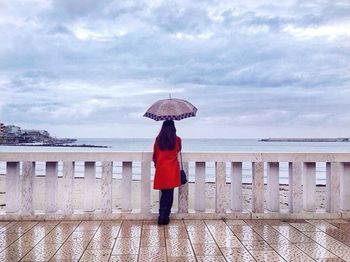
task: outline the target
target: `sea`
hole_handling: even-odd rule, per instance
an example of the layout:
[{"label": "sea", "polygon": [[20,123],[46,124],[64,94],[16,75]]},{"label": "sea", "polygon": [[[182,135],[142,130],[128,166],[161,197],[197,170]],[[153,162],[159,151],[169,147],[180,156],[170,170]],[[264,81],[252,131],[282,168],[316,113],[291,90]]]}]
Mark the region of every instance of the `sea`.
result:
[{"label": "sea", "polygon": [[[322,153],[345,152],[350,152],[350,142],[264,142],[259,139],[190,139],[182,138],[183,148],[183,152],[318,152]],[[58,147],[26,146],[0,146],[0,152],[21,152],[58,151],[62,152],[73,151],[138,151],[152,151],[153,147],[154,139],[142,138],[79,138],[74,144],[80,144],[100,146],[105,146],[108,148],[86,147]],[[319,185],[325,185],[326,179],[326,163],[316,163],[316,183]],[[243,172],[242,177],[243,183],[252,183],[252,164],[244,161],[243,166]],[[206,182],[214,182],[215,178],[215,162],[208,162],[206,165]],[[280,184],[288,184],[288,163],[281,162],[280,165]],[[141,176],[141,162],[133,162],[133,179],[139,180]],[[122,162],[115,162],[113,168],[113,178],[119,178],[122,176],[121,172]],[[45,163],[39,161],[36,165],[36,176],[43,176],[45,172]],[[84,164],[81,162],[77,162],[75,176],[80,177],[84,177]],[[189,182],[194,181],[195,163],[189,163]],[[6,163],[0,160],[0,174],[6,174]],[[101,177],[101,163],[97,162],[96,167],[96,178]],[[226,181],[230,184],[230,165],[227,163],[226,174]],[[59,163],[59,176],[62,176],[62,163]],[[266,163],[265,166],[265,184],[267,179],[266,174]],[[154,167],[150,173],[154,174]]]}]

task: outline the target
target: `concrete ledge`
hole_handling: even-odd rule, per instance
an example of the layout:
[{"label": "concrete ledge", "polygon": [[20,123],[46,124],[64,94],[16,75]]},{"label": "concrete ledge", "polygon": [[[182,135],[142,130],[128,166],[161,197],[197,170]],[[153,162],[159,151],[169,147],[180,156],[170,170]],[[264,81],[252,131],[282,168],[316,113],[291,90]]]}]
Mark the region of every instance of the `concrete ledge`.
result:
[{"label": "concrete ledge", "polygon": [[[311,212],[293,213],[288,213],[266,212],[262,213],[242,212],[214,213],[208,210],[205,212],[197,212],[191,209],[188,213],[171,213],[171,219],[213,219],[211,220],[220,219],[254,219],[252,220],[261,219],[335,219],[350,219],[350,212],[344,213]],[[10,220],[12,221],[33,220],[37,221],[62,220],[149,220],[158,218],[158,213],[141,214],[138,209],[130,212],[120,212],[104,213],[100,211],[90,212],[86,212],[77,210],[71,215],[66,215],[59,212],[55,213],[46,214],[42,211],[38,211],[31,215],[23,215],[19,213],[10,213],[0,212],[0,221],[6,221]]]},{"label": "concrete ledge", "polygon": [[[350,153],[332,153],[298,152],[217,152],[183,152],[183,159],[186,163],[187,161],[200,162],[213,161],[226,162],[350,162]],[[108,152],[104,151],[100,151],[88,152],[84,151],[70,152],[51,151],[49,152],[0,152],[0,161],[18,162],[19,161],[152,161],[152,152],[124,152],[112,151]]]},{"label": "concrete ledge", "polygon": [[171,214],[171,218],[176,219],[251,219],[251,213],[249,212],[237,212],[219,213],[215,213],[213,210],[212,212],[207,210],[206,212],[197,212],[193,210],[190,210],[189,213],[177,213]]},{"label": "concrete ledge", "polygon": [[342,219],[350,219],[350,212],[346,211],[348,212],[342,212],[341,215]]},{"label": "concrete ledge", "polygon": [[292,213],[282,213],[267,212],[263,213],[252,213],[252,219],[339,219],[343,218],[341,213],[337,213],[317,212],[312,212]]}]

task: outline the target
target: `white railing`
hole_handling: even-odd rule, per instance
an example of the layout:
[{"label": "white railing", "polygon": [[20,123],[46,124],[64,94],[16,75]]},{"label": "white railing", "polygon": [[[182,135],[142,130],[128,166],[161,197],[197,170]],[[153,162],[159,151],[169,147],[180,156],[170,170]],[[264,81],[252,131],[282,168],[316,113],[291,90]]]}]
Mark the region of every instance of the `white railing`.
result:
[{"label": "white railing", "polygon": [[[305,218],[332,218],[349,217],[350,203],[350,153],[199,153],[183,153],[184,168],[188,175],[190,162],[195,166],[194,182],[191,186],[194,191],[194,207],[189,209],[189,184],[179,187],[177,209],[173,209],[173,218]],[[0,152],[0,162],[6,163],[5,209],[0,213],[0,220],[19,219],[141,219],[155,218],[158,214],[151,209],[151,192],[152,188],[151,173],[151,152]],[[323,213],[316,210],[316,164],[320,162],[326,163],[326,207]],[[36,177],[35,172],[37,162],[45,162],[44,210],[35,210],[34,203]],[[288,211],[280,210],[279,191],[279,166],[281,162],[289,162]],[[242,162],[252,162],[252,200],[250,208],[243,210],[242,181]],[[205,197],[206,175],[206,162],[215,162],[215,208],[211,211],[206,205]],[[75,176],[75,164],[78,160],[84,162],[84,174],[83,179],[84,187],[83,196],[84,202],[77,208],[73,208],[73,200]],[[117,161],[122,163],[121,189],[117,192],[113,192],[113,163]],[[141,162],[141,185],[137,192],[132,186],[133,162]],[[226,165],[230,165],[230,196],[226,195]],[[121,209],[112,208],[113,199],[116,193],[120,194],[121,202]],[[96,162],[101,163],[102,167],[100,183],[98,187],[96,181]],[[132,197],[139,194],[140,200],[139,206],[133,206]],[[264,164],[266,168],[267,184],[264,186]],[[62,184],[62,190],[58,193],[58,178]],[[60,178],[58,165],[63,166]],[[96,199],[100,200],[100,205],[96,206]]]}]

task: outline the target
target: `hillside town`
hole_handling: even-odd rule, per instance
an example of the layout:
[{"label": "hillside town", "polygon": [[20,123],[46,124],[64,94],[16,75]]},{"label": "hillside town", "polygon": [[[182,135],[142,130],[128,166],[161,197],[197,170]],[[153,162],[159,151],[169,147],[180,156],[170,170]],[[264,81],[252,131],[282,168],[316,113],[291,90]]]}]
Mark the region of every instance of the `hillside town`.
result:
[{"label": "hillside town", "polygon": [[13,125],[6,125],[0,122],[0,144],[5,145],[14,145],[29,144],[38,143],[48,145],[52,145],[67,144],[72,143],[76,141],[76,139],[61,139],[50,136],[49,132],[45,130],[41,130],[23,129],[21,127]]}]

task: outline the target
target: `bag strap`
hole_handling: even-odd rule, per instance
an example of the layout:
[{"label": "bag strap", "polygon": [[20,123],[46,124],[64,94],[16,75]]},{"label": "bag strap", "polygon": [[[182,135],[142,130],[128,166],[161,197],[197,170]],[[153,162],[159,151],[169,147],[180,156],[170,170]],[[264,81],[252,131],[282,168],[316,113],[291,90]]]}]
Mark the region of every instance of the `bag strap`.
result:
[{"label": "bag strap", "polygon": [[180,150],[180,154],[181,166],[181,170],[183,170],[183,165],[182,156],[182,152]]}]

